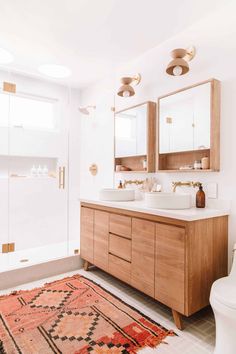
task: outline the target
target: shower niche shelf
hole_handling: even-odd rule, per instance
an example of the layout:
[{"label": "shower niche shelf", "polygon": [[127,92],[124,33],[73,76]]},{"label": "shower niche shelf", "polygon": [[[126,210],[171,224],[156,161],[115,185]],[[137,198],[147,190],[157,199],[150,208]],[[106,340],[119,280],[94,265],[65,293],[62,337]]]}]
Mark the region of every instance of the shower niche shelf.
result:
[{"label": "shower niche shelf", "polygon": [[[12,179],[21,178],[40,178],[56,177],[59,163],[59,161],[57,158],[33,157],[11,156],[0,156],[0,178],[8,178]],[[35,177],[31,175],[31,169],[34,165],[37,170],[38,166],[42,167],[46,166],[48,170],[48,176],[39,176]]]}]

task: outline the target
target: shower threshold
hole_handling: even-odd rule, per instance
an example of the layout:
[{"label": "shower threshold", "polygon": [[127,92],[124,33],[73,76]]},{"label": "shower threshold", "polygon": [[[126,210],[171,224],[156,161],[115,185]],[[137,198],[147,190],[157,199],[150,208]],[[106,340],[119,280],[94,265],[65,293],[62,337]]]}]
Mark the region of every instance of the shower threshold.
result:
[{"label": "shower threshold", "polygon": [[68,243],[64,242],[51,244],[39,247],[17,250],[11,253],[4,253],[0,254],[0,272],[3,272],[22,268],[43,263],[54,260],[72,256],[74,255],[74,250],[79,248],[78,245],[78,241],[72,241]]}]

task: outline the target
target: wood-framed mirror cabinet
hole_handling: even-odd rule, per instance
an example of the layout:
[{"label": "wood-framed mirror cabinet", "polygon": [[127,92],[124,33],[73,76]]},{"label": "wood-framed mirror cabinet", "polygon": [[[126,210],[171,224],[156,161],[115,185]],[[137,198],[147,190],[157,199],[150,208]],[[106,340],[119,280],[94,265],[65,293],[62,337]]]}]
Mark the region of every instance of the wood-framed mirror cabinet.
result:
[{"label": "wood-framed mirror cabinet", "polygon": [[114,151],[115,149],[114,166],[115,172],[155,172],[155,146],[156,138],[155,134],[156,130],[156,103],[154,102],[149,101],[115,112],[114,117]]},{"label": "wood-framed mirror cabinet", "polygon": [[204,169],[200,168],[194,170],[198,172],[216,171],[220,171],[220,81],[213,78],[173,92],[158,98],[157,111],[156,157],[156,172],[162,172],[193,171],[194,163],[206,157],[208,162],[208,167]]}]

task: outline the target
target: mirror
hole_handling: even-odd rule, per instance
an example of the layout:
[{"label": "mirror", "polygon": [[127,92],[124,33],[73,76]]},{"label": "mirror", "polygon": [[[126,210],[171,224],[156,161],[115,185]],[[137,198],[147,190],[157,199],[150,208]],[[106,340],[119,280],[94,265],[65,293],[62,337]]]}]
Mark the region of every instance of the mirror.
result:
[{"label": "mirror", "polygon": [[220,162],[220,82],[215,79],[211,79],[205,81],[163,96],[158,99],[159,112],[158,110],[157,162],[156,171],[183,170],[190,170],[194,169],[200,171],[204,169],[208,171],[218,171]]},{"label": "mirror", "polygon": [[211,94],[211,85],[209,81],[207,83],[182,91],[176,93],[160,99],[159,104],[159,153],[166,153],[197,150],[210,148],[210,135],[211,113],[211,102],[210,98]]},{"label": "mirror", "polygon": [[156,104],[153,102],[145,102],[145,103],[135,106],[126,109],[115,113],[115,169],[117,172],[124,171],[141,171],[154,172],[155,168],[155,126]]},{"label": "mirror", "polygon": [[138,156],[147,154],[147,118],[146,120],[147,112],[147,103],[127,110],[119,112],[115,114],[115,157]]}]

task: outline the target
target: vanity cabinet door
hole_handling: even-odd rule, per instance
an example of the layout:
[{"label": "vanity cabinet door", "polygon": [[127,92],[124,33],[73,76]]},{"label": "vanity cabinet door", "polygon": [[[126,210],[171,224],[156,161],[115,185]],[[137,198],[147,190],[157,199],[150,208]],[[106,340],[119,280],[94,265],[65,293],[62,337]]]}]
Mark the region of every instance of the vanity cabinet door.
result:
[{"label": "vanity cabinet door", "polygon": [[133,218],[132,221],[132,264],[131,281],[131,285],[141,291],[154,298],[154,273],[155,267],[154,263],[155,255],[155,223],[141,219]]},{"label": "vanity cabinet door", "polygon": [[89,208],[83,207],[81,207],[81,232],[80,239],[81,255],[82,259],[83,259],[93,264],[94,259],[93,255],[94,251],[94,246],[93,248],[94,242],[93,238],[94,228],[94,210]]},{"label": "vanity cabinet door", "polygon": [[100,268],[106,271],[108,270],[108,246],[109,240],[108,242],[109,234],[109,213],[101,211],[95,210],[94,215],[94,264]]},{"label": "vanity cabinet door", "polygon": [[185,311],[185,229],[183,228],[170,225],[156,223],[156,227],[155,264],[155,298],[169,307],[183,314]]}]

